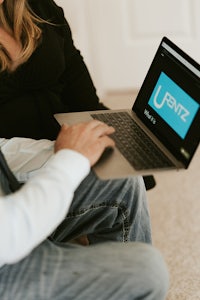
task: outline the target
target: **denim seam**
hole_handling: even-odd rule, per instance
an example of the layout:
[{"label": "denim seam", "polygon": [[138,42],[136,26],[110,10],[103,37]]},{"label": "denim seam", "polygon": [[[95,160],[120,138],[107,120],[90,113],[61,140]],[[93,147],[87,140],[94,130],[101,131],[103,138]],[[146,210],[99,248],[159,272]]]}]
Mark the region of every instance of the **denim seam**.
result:
[{"label": "denim seam", "polygon": [[78,217],[87,213],[92,210],[95,210],[101,208],[116,208],[121,211],[122,219],[123,220],[122,223],[123,238],[123,242],[128,242],[129,239],[128,238],[130,229],[130,225],[128,221],[128,217],[127,210],[124,208],[120,206],[116,205],[105,205],[104,203],[97,206],[92,206],[89,208],[81,209],[80,211],[72,213],[70,213],[64,218],[67,219],[75,217]]}]

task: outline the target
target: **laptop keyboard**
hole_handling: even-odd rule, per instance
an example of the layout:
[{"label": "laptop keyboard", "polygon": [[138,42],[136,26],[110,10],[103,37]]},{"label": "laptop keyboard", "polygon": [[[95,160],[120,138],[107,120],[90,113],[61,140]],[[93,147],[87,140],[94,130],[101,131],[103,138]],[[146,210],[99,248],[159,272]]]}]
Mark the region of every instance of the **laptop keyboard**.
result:
[{"label": "laptop keyboard", "polygon": [[95,114],[90,114],[93,118],[101,121],[115,128],[115,133],[111,135],[115,142],[118,149],[136,170],[149,169],[160,168],[174,166],[173,164],[145,133],[130,116],[127,112],[115,112],[113,113],[109,113]]}]

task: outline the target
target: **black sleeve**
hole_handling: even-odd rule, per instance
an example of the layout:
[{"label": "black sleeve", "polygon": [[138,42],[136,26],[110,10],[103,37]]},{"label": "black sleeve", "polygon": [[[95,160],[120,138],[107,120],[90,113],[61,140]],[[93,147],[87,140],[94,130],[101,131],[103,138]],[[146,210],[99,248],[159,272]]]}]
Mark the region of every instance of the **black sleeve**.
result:
[{"label": "black sleeve", "polygon": [[83,58],[79,50],[75,46],[73,42],[70,26],[65,18],[64,13],[62,8],[58,6],[53,0],[39,0],[40,12],[40,16],[49,20],[58,25],[54,27],[60,35],[61,34],[64,40],[65,71],[61,79],[64,87],[61,95],[61,99],[63,103],[67,106],[70,111],[82,111],[91,110],[106,109],[106,107],[101,103],[99,101],[94,84],[88,70]]},{"label": "black sleeve", "polygon": [[[62,101],[69,107],[70,111],[81,111],[90,110],[105,109],[106,107],[101,103],[100,103],[93,83],[90,75],[81,55],[78,50],[74,49],[70,60],[67,56],[66,58],[67,66],[63,75],[64,84],[64,88],[62,94]],[[69,53],[68,49],[66,49],[65,54]],[[65,47],[68,48],[68,45]]]}]

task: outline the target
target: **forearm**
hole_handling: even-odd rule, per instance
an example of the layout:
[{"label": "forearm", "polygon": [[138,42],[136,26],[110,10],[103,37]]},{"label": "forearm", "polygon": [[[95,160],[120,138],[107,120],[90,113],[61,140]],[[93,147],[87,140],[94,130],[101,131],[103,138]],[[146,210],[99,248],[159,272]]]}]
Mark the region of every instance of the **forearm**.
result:
[{"label": "forearm", "polygon": [[63,219],[67,213],[69,207],[73,198],[74,191],[80,183],[89,172],[89,163],[87,159],[81,155],[75,152],[67,150],[62,150],[52,158],[48,165],[44,168],[35,176],[18,192],[0,200],[0,211],[1,215],[0,224],[1,248],[0,255],[0,265],[4,264],[15,263],[27,255],[53,231]]}]

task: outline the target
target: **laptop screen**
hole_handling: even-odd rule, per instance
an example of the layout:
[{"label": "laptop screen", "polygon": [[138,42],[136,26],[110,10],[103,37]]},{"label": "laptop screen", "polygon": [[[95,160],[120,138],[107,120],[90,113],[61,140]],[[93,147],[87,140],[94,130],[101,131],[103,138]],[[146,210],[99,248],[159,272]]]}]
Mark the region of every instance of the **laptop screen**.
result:
[{"label": "laptop screen", "polygon": [[186,54],[170,41],[166,38],[163,38],[149,70],[133,107],[133,109],[152,132],[164,143],[167,148],[187,166],[191,158],[199,143],[200,135],[200,66],[195,62]]},{"label": "laptop screen", "polygon": [[148,103],[151,107],[182,139],[184,139],[190,127],[199,108],[199,104],[188,94],[181,88],[162,71],[157,82],[149,100]]}]

